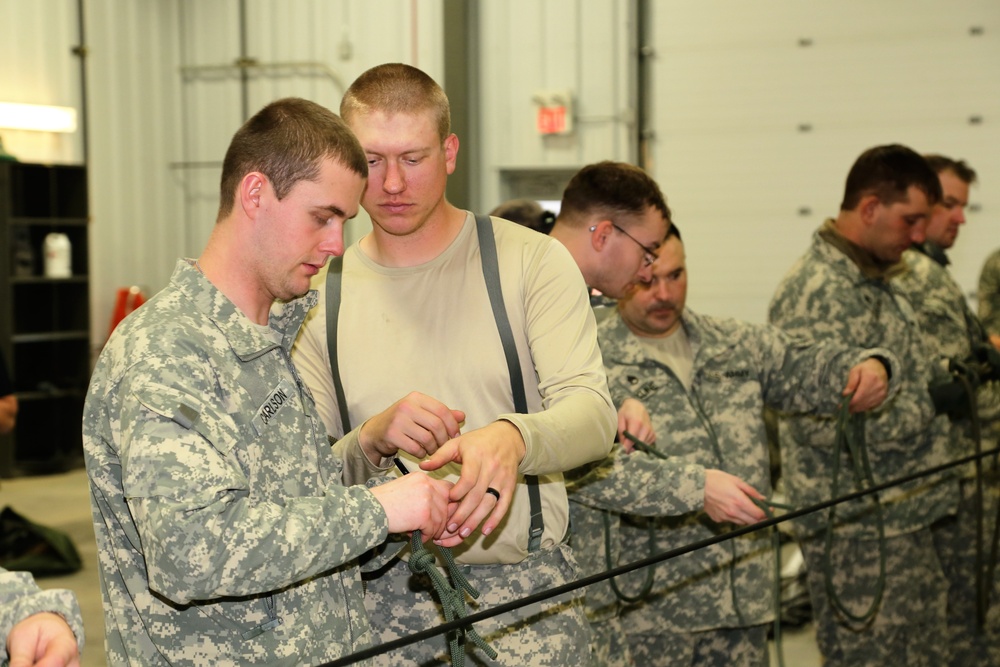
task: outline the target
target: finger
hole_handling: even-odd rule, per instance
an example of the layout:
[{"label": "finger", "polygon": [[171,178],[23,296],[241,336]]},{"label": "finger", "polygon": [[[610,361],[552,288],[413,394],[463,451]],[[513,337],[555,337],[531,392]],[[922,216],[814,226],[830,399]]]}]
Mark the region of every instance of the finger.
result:
[{"label": "finger", "polygon": [[460,544],[465,540],[461,536],[457,535],[452,535],[448,537],[443,537],[439,539],[434,540],[434,544],[439,546],[451,548]]},{"label": "finger", "polygon": [[418,444],[428,454],[432,454],[442,445],[459,433],[459,425],[451,410],[436,402],[410,413],[400,426],[404,434]]},{"label": "finger", "polygon": [[470,535],[491,513],[494,508],[499,504],[499,500],[489,493],[485,493],[482,497],[479,503],[473,510],[466,521],[462,525],[459,530],[459,534],[463,537]]},{"label": "finger", "polygon": [[483,525],[482,531],[484,535],[490,535],[503,519],[511,504],[513,498],[515,487],[513,481],[504,488],[498,489],[500,492],[500,498],[491,512]]},{"label": "finger", "polygon": [[[751,485],[737,478],[737,487],[742,493],[751,498],[755,498],[759,500],[763,500],[766,497],[758,491]],[[757,509],[757,505],[747,498],[743,498],[742,506],[751,506]]]},{"label": "finger", "polygon": [[[456,510],[451,516],[447,529],[458,533],[463,538],[468,537],[475,529],[482,518],[486,516],[491,508],[492,496],[475,488],[462,498]],[[481,507],[485,503],[487,507]],[[474,522],[473,517],[477,517]]]},{"label": "finger", "polygon": [[[468,495],[473,494],[478,497],[484,494],[489,482],[484,477],[483,461],[476,457],[463,461],[459,479],[455,483],[450,493],[450,500],[462,502]],[[463,520],[469,516],[467,511],[463,515]],[[462,511],[461,506],[458,511]]]},{"label": "finger", "polygon": [[[452,439],[446,443],[436,451],[428,458],[420,462],[419,467],[426,471],[436,470],[454,461],[460,462],[460,458],[457,439]],[[452,494],[452,498],[456,497]]]},{"label": "finger", "polygon": [[744,525],[749,525],[755,523],[764,519],[766,515],[758,506],[748,501],[737,506],[735,513],[739,521]]},{"label": "finger", "polygon": [[843,396],[847,396],[852,392],[856,390],[861,378],[861,374],[857,366],[850,369],[846,386],[842,393]]},{"label": "finger", "polygon": [[457,437],[460,433],[462,424],[465,422],[466,416],[464,412],[460,410],[451,410],[451,415],[455,422],[453,432],[451,437]]}]

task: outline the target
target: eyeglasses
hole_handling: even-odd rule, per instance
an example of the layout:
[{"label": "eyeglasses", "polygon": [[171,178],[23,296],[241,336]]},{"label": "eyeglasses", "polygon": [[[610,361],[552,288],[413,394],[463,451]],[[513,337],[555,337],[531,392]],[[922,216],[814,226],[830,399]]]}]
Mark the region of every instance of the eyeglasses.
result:
[{"label": "eyeglasses", "polygon": [[[657,258],[657,247],[650,247],[643,244],[616,223],[612,222],[612,226],[639,246],[644,251],[643,260],[643,266],[651,266]],[[590,233],[596,231],[596,225],[589,228]]]}]

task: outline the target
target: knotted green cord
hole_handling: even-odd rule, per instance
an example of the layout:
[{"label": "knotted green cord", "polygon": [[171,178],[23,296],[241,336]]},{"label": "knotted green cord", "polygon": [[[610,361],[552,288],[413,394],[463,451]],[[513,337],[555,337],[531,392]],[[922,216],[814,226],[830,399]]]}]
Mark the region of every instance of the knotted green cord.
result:
[{"label": "knotted green cord", "polygon": [[[438,547],[455,587],[453,587],[435,565],[435,555],[423,546],[421,531],[417,530],[412,532],[411,545],[411,554],[408,565],[412,573],[428,575],[443,607],[446,623],[467,616],[464,594],[468,593],[472,599],[478,599],[480,593],[469,582],[455,562],[450,549],[446,547]],[[497,659],[497,652],[469,625],[454,633],[449,633],[448,642],[453,667],[464,667],[465,649],[459,642],[460,634],[478,647],[491,659]]]}]

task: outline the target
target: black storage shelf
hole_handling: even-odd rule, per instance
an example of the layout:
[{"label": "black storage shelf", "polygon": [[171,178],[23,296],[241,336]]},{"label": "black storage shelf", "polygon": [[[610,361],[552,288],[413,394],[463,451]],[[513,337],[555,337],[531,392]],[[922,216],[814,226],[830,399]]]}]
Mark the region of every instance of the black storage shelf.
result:
[{"label": "black storage shelf", "polygon": [[[78,165],[52,165],[0,162],[0,344],[20,407],[15,433],[0,437],[0,477],[59,472],[82,465],[82,412],[90,375],[89,244],[88,182],[86,168]],[[49,233],[64,233],[70,241],[70,277],[45,277],[43,245]]]}]

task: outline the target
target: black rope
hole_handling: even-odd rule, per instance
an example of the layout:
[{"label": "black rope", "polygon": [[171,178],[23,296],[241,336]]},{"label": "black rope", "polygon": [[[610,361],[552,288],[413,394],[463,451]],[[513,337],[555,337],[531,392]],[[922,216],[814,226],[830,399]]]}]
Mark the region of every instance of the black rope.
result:
[{"label": "black rope", "polygon": [[737,528],[724,534],[708,538],[621,566],[609,571],[592,575],[515,600],[421,631],[368,648],[320,665],[316,667],[341,667],[456,630],[487,619],[556,597],[568,594],[585,587],[675,558],[679,556],[760,530],[847,502],[855,500],[913,481],[930,476],[1000,453],[1000,448],[994,448],[978,454],[973,454],[881,483],[840,497],[824,501],[743,527]]}]

